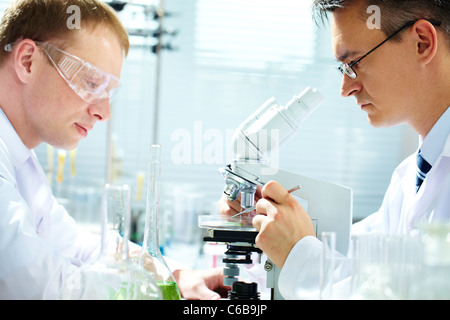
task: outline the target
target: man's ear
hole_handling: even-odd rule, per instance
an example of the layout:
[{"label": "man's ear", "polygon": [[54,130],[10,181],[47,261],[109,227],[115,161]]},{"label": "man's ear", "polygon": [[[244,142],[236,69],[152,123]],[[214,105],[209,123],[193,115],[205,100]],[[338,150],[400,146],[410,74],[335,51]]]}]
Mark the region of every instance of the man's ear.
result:
[{"label": "man's ear", "polygon": [[436,30],[435,26],[426,20],[418,20],[414,25],[412,31],[416,38],[417,48],[417,54],[421,63],[425,64],[430,63],[436,54],[438,47],[438,39]]},{"label": "man's ear", "polygon": [[34,65],[38,53],[38,49],[34,41],[29,39],[25,39],[17,43],[13,51],[14,59],[14,64],[15,70],[19,79],[24,83],[28,83],[32,77],[34,69]]}]

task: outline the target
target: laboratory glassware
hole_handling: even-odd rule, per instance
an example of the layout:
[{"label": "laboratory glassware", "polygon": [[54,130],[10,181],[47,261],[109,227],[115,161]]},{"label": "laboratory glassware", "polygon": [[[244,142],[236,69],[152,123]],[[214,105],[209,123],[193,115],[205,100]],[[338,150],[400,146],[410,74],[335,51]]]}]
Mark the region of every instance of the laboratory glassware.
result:
[{"label": "laboratory glassware", "polygon": [[336,236],[335,232],[322,232],[321,238],[322,242],[321,266],[320,271],[320,299],[324,300],[333,299],[333,289],[334,279],[333,274],[335,270],[335,258]]},{"label": "laboratory glassware", "polygon": [[181,298],[178,286],[161,252],[159,244],[159,210],[160,192],[161,156],[161,145],[153,144],[151,148],[148,172],[147,191],[146,214],[144,236],[140,255],[136,258],[136,262],[153,274],[157,285],[160,289],[164,300],[178,300]]},{"label": "laboratory glassware", "polygon": [[352,257],[353,261],[352,280],[352,299],[411,299],[411,289],[418,275],[421,265],[423,247],[420,238],[416,236],[399,234],[367,234],[354,236],[352,243]]},{"label": "laboratory glassware", "polygon": [[420,269],[417,273],[415,279],[411,282],[412,286],[410,296],[413,299],[440,300],[446,300],[450,299],[450,222],[440,223],[435,222],[423,224],[419,226],[422,241],[421,264]]},{"label": "laboratory glassware", "polygon": [[371,235],[358,235],[353,237],[352,242],[352,255],[353,259],[352,282],[352,294],[351,298],[356,300],[367,299],[375,300],[380,299],[392,299],[392,293],[389,287],[389,280],[387,277],[383,256],[385,252],[384,242],[386,235],[377,234]]},{"label": "laboratory glassware", "polygon": [[97,260],[82,266],[73,274],[69,276],[63,287],[61,299],[92,300],[160,300],[162,296],[152,277],[148,272],[132,262],[128,255],[130,226],[130,212],[131,192],[128,185],[115,185],[105,184],[102,202],[102,222],[101,251]]}]

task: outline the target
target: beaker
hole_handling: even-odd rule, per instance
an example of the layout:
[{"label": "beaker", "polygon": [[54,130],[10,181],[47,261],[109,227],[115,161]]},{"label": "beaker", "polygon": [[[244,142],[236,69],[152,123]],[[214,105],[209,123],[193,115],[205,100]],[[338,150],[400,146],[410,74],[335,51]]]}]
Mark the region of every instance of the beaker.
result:
[{"label": "beaker", "polygon": [[148,170],[147,193],[145,228],[142,249],[138,257],[135,259],[138,264],[153,274],[157,285],[161,291],[164,300],[179,300],[181,297],[178,286],[160,250],[159,241],[159,209],[160,193],[161,157],[161,146],[156,144],[151,145],[149,166]]},{"label": "beaker", "polygon": [[162,296],[152,277],[148,272],[132,262],[128,254],[128,250],[130,230],[130,218],[131,192],[128,185],[116,185],[105,184],[102,200],[102,223],[101,250],[98,259],[81,267],[64,282],[61,299],[92,300],[160,300]]}]

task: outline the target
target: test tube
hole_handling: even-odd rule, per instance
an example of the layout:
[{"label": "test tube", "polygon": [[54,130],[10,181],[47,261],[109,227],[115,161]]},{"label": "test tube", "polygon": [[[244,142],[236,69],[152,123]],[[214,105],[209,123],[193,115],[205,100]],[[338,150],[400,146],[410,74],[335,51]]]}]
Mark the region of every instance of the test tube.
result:
[{"label": "test tube", "polygon": [[333,298],[333,288],[334,278],[333,276],[335,268],[335,258],[334,254],[336,246],[336,232],[322,232],[321,236],[322,244],[321,266],[320,275],[320,299],[328,300]]},{"label": "test tube", "polygon": [[57,154],[58,156],[58,165],[57,176],[57,180],[55,180],[59,183],[62,183],[63,181],[64,169],[66,157],[66,151],[64,150],[58,150]]}]

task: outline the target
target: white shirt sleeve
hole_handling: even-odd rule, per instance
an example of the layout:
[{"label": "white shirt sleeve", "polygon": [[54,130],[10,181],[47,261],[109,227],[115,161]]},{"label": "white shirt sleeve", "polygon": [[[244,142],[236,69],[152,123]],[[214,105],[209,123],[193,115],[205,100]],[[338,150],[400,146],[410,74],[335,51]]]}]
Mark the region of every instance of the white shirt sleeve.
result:
[{"label": "white shirt sleeve", "polygon": [[278,283],[280,292],[284,298],[288,300],[299,299],[315,299],[319,298],[319,292],[320,262],[321,264],[320,256],[322,244],[316,237],[308,236],[297,242],[297,243],[292,249],[289,254],[280,273]]},{"label": "white shirt sleeve", "polygon": [[[307,236],[299,241],[291,250],[280,273],[278,283],[280,291],[283,297],[288,300],[301,299],[320,299],[321,287],[320,289],[322,266],[322,257],[323,243],[315,237],[311,236]],[[335,250],[333,257],[335,263],[335,267],[332,273],[332,299],[348,298],[350,291],[350,276],[351,260]]]}]

